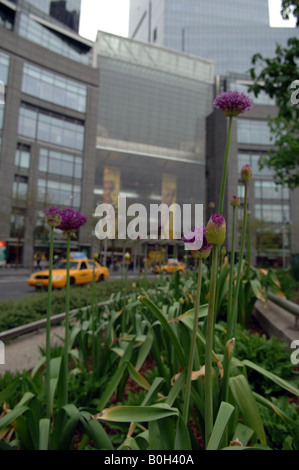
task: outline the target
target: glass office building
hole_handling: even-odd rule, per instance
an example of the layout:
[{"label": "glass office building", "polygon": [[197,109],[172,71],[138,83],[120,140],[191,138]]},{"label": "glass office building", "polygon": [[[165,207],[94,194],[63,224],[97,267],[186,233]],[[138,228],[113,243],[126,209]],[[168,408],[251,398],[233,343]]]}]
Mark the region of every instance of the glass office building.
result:
[{"label": "glass office building", "polygon": [[170,48],[214,60],[216,64],[216,73],[224,76],[231,72],[246,73],[251,66],[251,57],[258,52],[267,57],[273,57],[277,43],[284,46],[290,36],[299,36],[299,29],[289,28],[271,28],[269,22],[269,15],[268,0],[252,0],[248,1],[240,0],[150,0],[131,0],[130,7],[130,19],[129,36],[135,39],[152,42]]},{"label": "glass office building", "polygon": [[0,26],[12,31],[22,37],[47,49],[71,59],[87,65],[91,65],[92,55],[92,42],[78,35],[79,28],[81,0],[45,0],[41,1],[33,0],[14,0],[14,2],[8,1],[0,1]]},{"label": "glass office building", "polygon": [[149,204],[159,204],[166,200],[166,192],[173,194],[169,201],[181,204],[195,203],[204,204],[205,197],[206,116],[212,111],[214,88],[214,63],[156,46],[112,35],[107,33],[99,32],[94,50],[95,65],[100,69],[100,76],[96,167],[95,180],[95,203],[103,201],[105,184],[108,173],[120,195],[126,195],[128,204],[140,203],[149,208]]},{"label": "glass office building", "polygon": [[[94,164],[97,124],[99,72],[90,66],[92,45],[76,33],[77,25],[70,18],[79,18],[80,1],[19,1],[14,2],[0,1],[0,80],[5,86],[5,103],[0,103],[0,176],[1,198],[0,239],[7,243],[7,260],[9,264],[20,264],[31,267],[35,255],[47,257],[48,247],[48,234],[43,211],[48,206],[73,207],[89,216],[93,211],[93,192]],[[72,241],[73,249],[83,249],[89,252],[91,248],[91,226],[81,230],[77,241]],[[63,254],[66,247],[64,237],[56,233],[56,248]]]}]

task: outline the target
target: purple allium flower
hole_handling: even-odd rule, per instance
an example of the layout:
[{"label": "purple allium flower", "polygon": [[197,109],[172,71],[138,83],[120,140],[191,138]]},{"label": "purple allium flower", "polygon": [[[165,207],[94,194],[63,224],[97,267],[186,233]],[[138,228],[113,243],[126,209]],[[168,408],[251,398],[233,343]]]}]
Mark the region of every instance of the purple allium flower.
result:
[{"label": "purple allium flower", "polygon": [[226,235],[226,223],[224,217],[219,213],[215,213],[217,214],[212,214],[208,222],[206,229],[206,236],[208,243],[210,243],[214,245],[221,245],[224,243]]},{"label": "purple allium flower", "polygon": [[235,195],[233,195],[230,201],[230,205],[233,207],[239,207],[241,203],[241,201],[240,197],[239,197]]},{"label": "purple allium flower", "polygon": [[46,221],[50,227],[56,228],[61,222],[61,218],[60,209],[59,209],[56,207],[52,207],[45,210],[44,211],[46,217]]},{"label": "purple allium flower", "polygon": [[198,250],[201,248],[203,241],[203,228],[201,227],[196,227],[196,228],[191,231],[191,232],[184,234],[183,240],[185,244],[185,249],[188,250]]},{"label": "purple allium flower", "polygon": [[247,164],[243,166],[241,170],[241,176],[242,180],[246,182],[250,180],[252,176],[252,169],[250,165],[248,164]]},{"label": "purple allium flower", "polygon": [[253,103],[251,99],[246,95],[237,91],[228,91],[219,94],[216,98],[214,102],[214,106],[218,108],[227,116],[236,116],[242,113],[247,110],[249,111],[253,108]]},{"label": "purple allium flower", "polygon": [[64,232],[75,232],[83,225],[87,222],[85,215],[74,209],[70,208],[67,208],[60,210],[61,219],[61,223],[56,227]]}]

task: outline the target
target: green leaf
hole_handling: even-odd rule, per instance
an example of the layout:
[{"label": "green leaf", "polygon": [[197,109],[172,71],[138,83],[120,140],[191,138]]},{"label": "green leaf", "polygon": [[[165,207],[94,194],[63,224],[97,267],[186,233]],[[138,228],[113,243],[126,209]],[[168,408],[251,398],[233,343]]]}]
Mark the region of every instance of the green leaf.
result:
[{"label": "green leaf", "polygon": [[120,446],[119,446],[117,450],[140,450],[140,448],[137,443],[135,439],[131,437],[126,439],[125,440]]},{"label": "green leaf", "polygon": [[242,423],[238,422],[234,431],[233,438],[232,436],[232,441],[236,440],[237,439],[241,442],[243,446],[246,446],[252,437],[254,433],[252,429]]},{"label": "green leaf", "polygon": [[231,416],[235,408],[227,402],[222,402],[220,406],[216,420],[213,429],[212,433],[207,446],[205,450],[218,450],[220,445]]},{"label": "green leaf", "polygon": [[47,419],[41,419],[39,422],[39,450],[49,450],[49,446],[50,428],[50,419],[46,418]]},{"label": "green leaf", "polygon": [[249,385],[244,375],[237,375],[239,376],[229,378],[229,384],[234,398],[246,423],[254,430],[258,437],[261,443],[266,445],[266,438],[263,424],[262,420],[256,401]]},{"label": "green leaf", "polygon": [[182,366],[186,366],[187,360],[185,356],[184,352],[174,332],[168,323],[165,317],[156,305],[147,298],[143,296],[140,296],[139,299],[141,303],[148,307],[151,311],[156,317],[165,330],[176,351]]},{"label": "green leaf", "polygon": [[150,329],[147,334],[146,339],[140,349],[138,355],[136,363],[136,369],[139,370],[150,353],[153,341],[153,331]]},{"label": "green leaf", "polygon": [[151,406],[118,406],[110,408],[105,409],[97,415],[92,418],[96,419],[100,419],[108,421],[121,422],[147,422],[154,421],[171,416],[178,416],[179,413],[177,409],[169,407],[166,405],[155,405]]},{"label": "green leaf", "polygon": [[0,406],[10,398],[14,393],[18,385],[18,381],[14,381],[6,388],[0,392]]},{"label": "green leaf", "polygon": [[114,374],[108,382],[107,386],[104,392],[99,400],[97,408],[101,410],[106,406],[115,389],[116,389],[121,379],[124,372],[127,367],[127,362],[124,362],[120,364],[118,368]]},{"label": "green leaf", "polygon": [[174,450],[190,450],[192,449],[189,432],[188,428],[180,414],[178,418],[177,423],[175,439],[175,443]]},{"label": "green leaf", "polygon": [[69,450],[69,447],[73,437],[77,428],[80,417],[79,413],[71,417],[67,417],[66,421],[63,425],[63,426],[59,431],[59,440],[57,446],[57,450]]},{"label": "green leaf", "polygon": [[109,437],[103,427],[101,423],[96,420],[91,420],[91,415],[89,414],[84,418],[81,412],[81,425],[83,426],[84,432],[88,435],[90,439],[94,441],[97,446],[99,450],[114,450],[114,447]]},{"label": "green leaf", "polygon": [[150,385],[146,380],[136,369],[129,361],[128,364],[128,371],[133,380],[142,387],[147,390],[151,389],[150,388]]},{"label": "green leaf", "polygon": [[256,364],[248,360],[244,360],[242,361],[244,365],[253,369],[265,376],[267,378],[271,380],[275,383],[296,396],[299,396],[299,390],[295,386],[276,375],[270,372]]},{"label": "green leaf", "polygon": [[15,408],[3,417],[0,420],[0,430],[4,429],[20,416],[29,409],[27,406],[18,406]]}]

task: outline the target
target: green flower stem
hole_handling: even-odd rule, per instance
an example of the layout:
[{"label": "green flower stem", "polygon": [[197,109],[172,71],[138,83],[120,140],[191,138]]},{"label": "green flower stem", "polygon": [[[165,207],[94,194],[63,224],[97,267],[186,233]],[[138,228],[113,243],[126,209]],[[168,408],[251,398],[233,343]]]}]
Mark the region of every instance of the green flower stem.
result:
[{"label": "green flower stem", "polygon": [[230,144],[232,127],[233,118],[231,115],[229,118],[228,132],[226,145],[224,163],[223,171],[222,176],[222,180],[220,196],[219,207],[219,212],[222,216],[223,214],[224,196],[225,191],[227,174],[228,162]]},{"label": "green flower stem", "polygon": [[214,245],[212,251],[212,259],[211,276],[207,322],[206,339],[205,368],[205,443],[208,444],[213,428],[213,388],[212,381],[213,377],[212,356],[213,346],[214,328],[215,300],[218,265],[218,245]]},{"label": "green flower stem", "polygon": [[96,360],[96,351],[95,330],[95,309],[96,305],[95,294],[95,259],[93,262],[93,267],[92,288],[92,297],[91,310],[92,330],[92,356],[93,374],[95,374],[97,361]]},{"label": "green flower stem", "polygon": [[54,246],[53,237],[54,230],[51,226],[50,233],[49,261],[49,270],[48,287],[47,310],[46,335],[46,415],[49,419],[51,415],[51,392],[50,381],[51,377],[50,362],[50,356],[51,346],[50,342],[51,320],[50,322],[51,314],[52,287],[52,280],[53,258],[53,244]]},{"label": "green flower stem", "polygon": [[228,306],[227,319],[227,324],[230,324],[232,305],[233,281],[234,269],[235,249],[235,217],[236,207],[233,207],[233,211],[232,232],[232,241],[231,248],[230,265],[229,286]]},{"label": "green flower stem", "polygon": [[[231,339],[232,326],[231,323],[231,317],[233,298],[233,283],[234,269],[235,247],[235,217],[236,207],[233,207],[232,237],[231,253],[230,262],[229,287],[228,303],[227,318],[227,334],[226,338],[227,340]],[[230,360],[229,360],[227,348],[225,348],[224,355],[224,363],[223,361],[224,373],[222,383],[222,392],[224,401],[228,401],[228,384],[230,368]]]},{"label": "green flower stem", "polygon": [[69,342],[69,321],[70,299],[70,239],[71,235],[68,231],[67,236],[67,269],[66,292],[66,301],[65,324],[65,333],[64,354],[63,389],[63,405],[67,404],[68,400],[68,364]]},{"label": "green flower stem", "polygon": [[189,355],[189,360],[187,372],[186,383],[186,389],[184,401],[183,418],[185,423],[187,424],[189,412],[190,395],[191,391],[192,373],[194,360],[194,356],[195,350],[197,333],[200,302],[200,298],[202,278],[202,259],[199,259],[198,275],[196,296],[195,303],[194,319],[193,326],[192,336]]},{"label": "green flower stem", "polygon": [[246,230],[247,222],[247,214],[248,192],[248,183],[249,182],[245,181],[245,192],[244,203],[243,222],[241,240],[240,250],[238,264],[238,268],[236,284],[234,292],[233,301],[231,320],[228,326],[228,335],[227,335],[229,339],[235,336],[237,310],[238,304],[238,297],[240,288],[242,271],[243,258],[247,228]]}]

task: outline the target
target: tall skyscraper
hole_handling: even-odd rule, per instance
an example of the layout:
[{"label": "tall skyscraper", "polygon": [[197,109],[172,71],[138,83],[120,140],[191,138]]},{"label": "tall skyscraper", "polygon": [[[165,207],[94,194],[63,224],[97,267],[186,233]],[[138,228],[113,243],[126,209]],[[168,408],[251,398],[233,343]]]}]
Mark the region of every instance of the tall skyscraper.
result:
[{"label": "tall skyscraper", "polygon": [[130,7],[130,17],[129,36],[134,39],[151,42],[167,47],[216,61],[216,72],[220,75],[226,75],[231,72],[240,73],[246,73],[251,66],[251,57],[258,52],[268,57],[274,55],[276,44],[285,45],[287,40],[290,36],[299,36],[299,30],[295,28],[270,28],[268,0],[131,0]]}]

